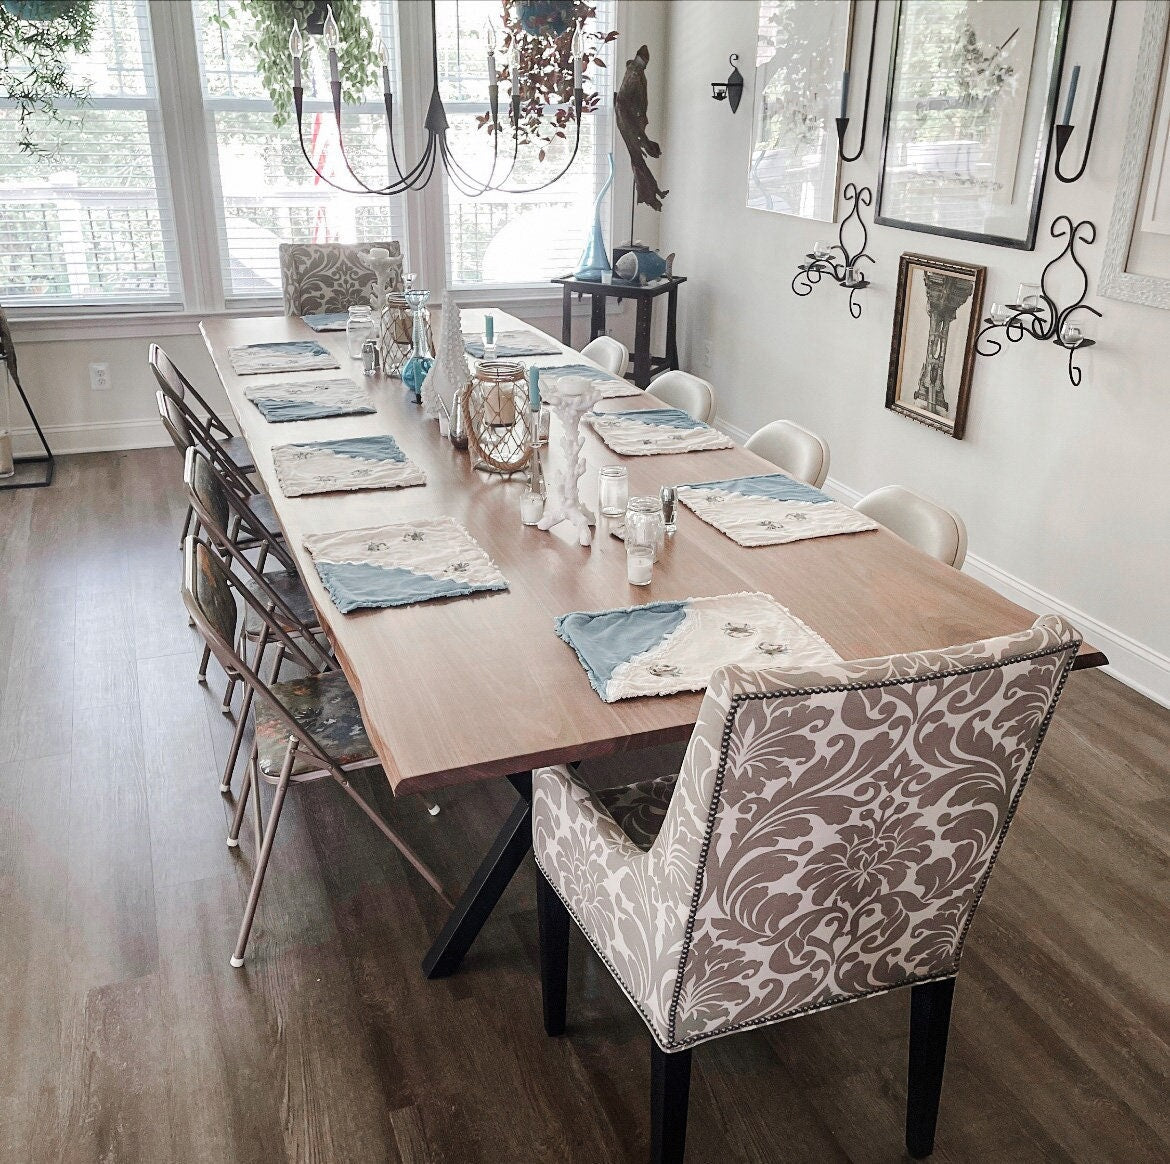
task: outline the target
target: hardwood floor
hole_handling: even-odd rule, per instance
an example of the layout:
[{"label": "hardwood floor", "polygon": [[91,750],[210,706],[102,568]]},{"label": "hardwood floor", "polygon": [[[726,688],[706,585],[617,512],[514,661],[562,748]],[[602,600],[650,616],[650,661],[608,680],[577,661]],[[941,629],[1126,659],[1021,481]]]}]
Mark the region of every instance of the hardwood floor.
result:
[{"label": "hardwood floor", "polygon": [[[199,650],[178,596],[179,464],[171,449],[62,458],[53,488],[0,495],[0,1162],[220,1161],[580,1162],[643,1161],[648,1147],[649,1035],[579,934],[572,943],[568,1036],[555,1042],[542,1036],[531,863],[517,878],[457,976],[424,981],[418,961],[443,920],[441,904],[338,789],[317,784],[290,795],[244,970],[227,965],[252,868],[249,830],[235,854],[224,846],[230,803],[216,788],[232,725],[218,708],[223,683],[213,664],[208,689],[194,682]],[[956,996],[935,1161],[1150,1161],[1170,1159],[1170,924],[1170,714],[1099,673],[1075,673],[970,938]],[[695,1052],[688,1159],[697,1162],[901,1160],[909,992],[903,992],[701,1047]],[[463,883],[513,802],[504,784],[440,794],[437,820],[411,800],[394,801],[374,774],[365,790],[450,883]]]}]

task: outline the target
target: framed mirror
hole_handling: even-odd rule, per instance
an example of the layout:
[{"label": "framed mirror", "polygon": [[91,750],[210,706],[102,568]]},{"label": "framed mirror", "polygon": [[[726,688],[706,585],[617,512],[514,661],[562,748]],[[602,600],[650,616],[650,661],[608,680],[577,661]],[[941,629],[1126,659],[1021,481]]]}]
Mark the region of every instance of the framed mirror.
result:
[{"label": "framed mirror", "polygon": [[875,221],[880,224],[1027,250],[1034,247],[1052,136],[1068,21],[1068,0],[898,0],[890,64]]},{"label": "framed mirror", "polygon": [[1101,294],[1114,299],[1170,309],[1170,56],[1167,52],[1167,28],[1170,23],[1170,6],[1160,0],[1146,4],[1139,56],[1122,161],[1098,287]]},{"label": "framed mirror", "polygon": [[834,120],[841,113],[844,79],[849,60],[854,3],[837,0],[759,0],[758,43],[753,104],[753,138],[749,165],[747,207],[827,222],[835,221],[839,178],[838,145]]}]

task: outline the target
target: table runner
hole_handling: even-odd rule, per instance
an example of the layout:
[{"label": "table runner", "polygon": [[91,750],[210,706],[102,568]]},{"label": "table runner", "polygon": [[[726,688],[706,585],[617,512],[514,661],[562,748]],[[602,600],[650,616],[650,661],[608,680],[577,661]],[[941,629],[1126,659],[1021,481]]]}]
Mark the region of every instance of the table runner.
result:
[{"label": "table runner", "polygon": [[275,423],[340,416],[374,413],[376,409],[367,388],[343,377],[326,380],[277,382],[249,387],[244,393],[270,423]]},{"label": "table runner", "polygon": [[391,435],[379,435],[276,446],[272,450],[274,464],[283,495],[290,497],[329,492],[402,487],[425,484],[425,473],[408,458]]},{"label": "table runner", "polygon": [[316,332],[345,332],[348,319],[348,312],[334,312],[332,313],[324,313],[308,314],[301,317],[310,329]]},{"label": "table runner", "polygon": [[664,408],[660,409],[639,409],[620,412],[591,412],[586,416],[605,444],[613,451],[621,455],[642,455],[665,454],[733,448],[735,443],[719,431],[695,419],[681,409]]},{"label": "table runner", "polygon": [[228,349],[233,369],[238,375],[245,375],[275,372],[338,369],[340,365],[328,350],[315,340],[303,340],[253,344],[232,347]]},{"label": "table runner", "polygon": [[[558,355],[562,353],[562,349],[536,333],[524,330],[496,331],[495,336],[495,358],[513,358],[523,356]],[[468,354],[478,359],[484,358],[484,347],[482,333],[475,333],[465,337],[465,348]]]},{"label": "table runner", "polygon": [[877,530],[877,523],[815,488],[782,474],[767,474],[681,486],[677,489],[679,499],[701,519],[743,546],[753,547],[773,545],[820,537]]},{"label": "table runner", "polygon": [[641,395],[643,391],[631,382],[617,377],[601,369],[589,365],[576,364],[572,365],[543,366],[539,369],[542,385],[546,378],[550,381],[563,376],[579,376],[597,384],[601,389],[601,399],[609,399]]},{"label": "table runner", "polygon": [[335,605],[342,614],[365,608],[381,608],[424,602],[432,599],[464,596],[482,591],[508,590],[507,581],[471,535],[451,517],[441,517],[403,522],[360,530],[308,535],[302,541]]},{"label": "table runner", "polygon": [[751,592],[653,603],[608,611],[571,613],[557,619],[556,632],[575,651],[593,687],[605,703],[645,695],[661,695],[705,689],[713,670],[733,663],[749,668],[780,665],[809,666],[838,661],[840,657],[820,636],[767,594]]}]

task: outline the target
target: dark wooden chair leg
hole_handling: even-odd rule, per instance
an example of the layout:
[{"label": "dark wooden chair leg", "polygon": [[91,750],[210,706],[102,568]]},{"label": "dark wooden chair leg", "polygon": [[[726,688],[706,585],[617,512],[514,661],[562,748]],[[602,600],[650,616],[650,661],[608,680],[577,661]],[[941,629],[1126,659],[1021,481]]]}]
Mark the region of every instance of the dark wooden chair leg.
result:
[{"label": "dark wooden chair leg", "polygon": [[571,918],[566,907],[544,876],[537,871],[537,899],[544,1024],[547,1035],[554,1037],[564,1035],[566,1023],[568,956]]},{"label": "dark wooden chair leg", "polygon": [[651,1164],[681,1164],[684,1159],[689,1098],[691,1050],[668,1053],[661,1050],[656,1043],[651,1044]]},{"label": "dark wooden chair leg", "polygon": [[911,988],[911,1008],[906,1131],[906,1146],[911,1158],[922,1159],[932,1154],[943,1079],[951,1009],[955,983],[954,977],[916,985]]}]

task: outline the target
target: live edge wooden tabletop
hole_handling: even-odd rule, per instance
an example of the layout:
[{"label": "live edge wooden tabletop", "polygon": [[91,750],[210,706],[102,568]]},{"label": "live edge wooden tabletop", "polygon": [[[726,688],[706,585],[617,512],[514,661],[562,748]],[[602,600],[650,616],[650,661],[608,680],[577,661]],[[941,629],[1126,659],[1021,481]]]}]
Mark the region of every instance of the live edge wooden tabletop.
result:
[{"label": "live edge wooden tabletop", "polygon": [[[348,358],[343,333],[314,334],[297,318],[208,319],[200,328],[293,553],[341,664],[359,699],[365,724],[395,792],[416,792],[689,737],[702,695],[638,698],[605,705],[592,689],[574,653],[554,632],[554,617],[569,612],[742,591],[766,591],[819,633],[846,659],[958,644],[1025,629],[1035,616],[961,572],[943,565],[886,531],[818,538],[774,547],[742,548],[679,505],[677,530],[647,588],[627,584],[624,549],[603,517],[591,548],[575,545],[567,525],[548,533],[520,525],[519,504],[524,482],[477,472],[407,397],[398,378],[369,378],[378,414],[270,425],[244,396],[244,388],[273,378],[234,374],[227,349],[241,344],[315,338],[337,355],[341,371],[288,374],[287,378],[362,377],[359,364]],[[304,535],[444,514],[459,520],[500,567],[510,590],[342,616],[332,604],[302,543]],[[285,498],[275,477],[270,449],[276,444],[389,432],[428,476],[424,487]],[[656,494],[660,486],[770,471],[774,467],[745,449],[622,458],[610,452],[587,426],[585,496],[595,499],[597,467],[616,462],[628,466],[631,494]],[[606,410],[657,405],[642,395],[601,403]],[[561,356],[524,359],[544,365],[581,361],[581,355],[565,347]],[[1079,667],[1103,665],[1106,657],[1086,645],[1077,660]],[[532,329],[496,310],[497,329]],[[483,312],[464,312],[465,331],[480,331]],[[550,467],[560,468],[555,427]]]}]

